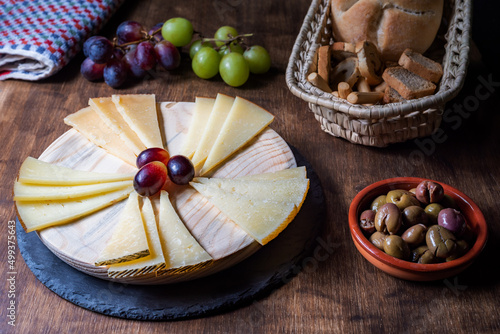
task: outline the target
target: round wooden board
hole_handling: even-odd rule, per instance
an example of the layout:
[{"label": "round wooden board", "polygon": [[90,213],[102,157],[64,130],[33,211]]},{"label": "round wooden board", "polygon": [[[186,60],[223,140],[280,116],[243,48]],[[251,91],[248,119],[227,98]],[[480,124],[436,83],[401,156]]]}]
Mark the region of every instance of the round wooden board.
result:
[{"label": "round wooden board", "polygon": [[[236,264],[257,251],[261,246],[198,193],[188,186],[177,188],[170,192],[170,197],[180,217],[192,234],[202,246],[214,259],[209,265],[197,270],[157,277],[153,274],[127,278],[108,278],[106,267],[94,267],[95,260],[110,238],[124,204],[124,201],[68,224],[44,229],[38,233],[41,240],[56,256],[71,266],[87,274],[116,282],[138,284],[164,284],[185,281],[209,275]],[[247,175],[258,174],[296,167],[296,162],[293,154],[286,142],[272,129],[267,128],[259,136],[238,152],[212,173],[213,177],[231,178]],[[71,129],[56,140],[43,152],[39,159],[51,163],[86,171],[126,173],[136,169],[91,143],[75,130]],[[164,102],[159,104],[160,127],[167,147],[172,156],[180,153],[194,110],[194,102]]]}]

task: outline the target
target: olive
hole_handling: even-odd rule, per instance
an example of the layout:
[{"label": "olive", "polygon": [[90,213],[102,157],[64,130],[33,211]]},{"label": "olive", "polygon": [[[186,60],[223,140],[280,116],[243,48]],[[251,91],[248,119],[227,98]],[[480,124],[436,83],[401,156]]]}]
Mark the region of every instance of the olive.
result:
[{"label": "olive", "polygon": [[444,227],[437,225],[432,225],[428,230],[426,236],[426,243],[429,249],[436,257],[441,258],[446,258],[451,255],[455,251],[456,245],[456,239],[454,235]]},{"label": "olive", "polygon": [[371,210],[376,211],[383,205],[386,204],[386,195],[381,195],[377,197],[376,197],[371,204]]},{"label": "olive", "polygon": [[445,208],[440,211],[438,215],[438,225],[445,227],[447,229],[459,237],[463,234],[466,226],[466,222],[464,217],[459,211],[452,208]]},{"label": "olive", "polygon": [[427,205],[424,210],[428,216],[430,225],[431,224],[437,224],[437,220],[439,212],[445,208],[440,204],[436,203],[432,203],[428,205]]},{"label": "olive", "polygon": [[429,249],[426,245],[424,245],[417,248],[415,248],[412,252],[411,257],[412,262],[423,264],[428,264],[435,263],[436,259],[434,255]]},{"label": "olive", "polygon": [[376,230],[380,232],[392,234],[396,234],[399,230],[402,224],[402,216],[398,208],[395,204],[391,203],[387,203],[380,207],[375,216],[375,226]]},{"label": "olive", "polygon": [[423,243],[425,239],[427,230],[426,226],[422,224],[418,224],[413,226],[412,226],[405,231],[402,235],[402,238],[410,247],[414,247],[419,245]]},{"label": "olive", "polygon": [[396,204],[399,209],[402,210],[407,207],[410,206],[420,206],[420,202],[414,197],[414,195],[409,192],[405,190],[397,189],[398,190],[393,190],[388,192],[387,197],[387,203],[392,203]]},{"label": "olive", "polygon": [[416,192],[415,194],[417,199],[424,204],[428,204],[437,202],[441,201],[444,196],[444,191],[443,187],[439,184],[429,180],[425,180],[420,182],[416,188]]},{"label": "olive", "polygon": [[394,257],[401,259],[408,259],[410,255],[410,249],[404,240],[400,236],[396,235],[390,235],[385,238],[383,247],[385,253]]},{"label": "olive", "polygon": [[451,261],[458,258],[462,256],[469,250],[469,246],[467,242],[464,240],[459,240],[456,242],[457,248],[456,246],[455,252],[448,257],[447,256],[446,261]]},{"label": "olive", "polygon": [[383,251],[384,250],[383,243],[384,245],[384,241],[387,236],[386,234],[377,231],[371,235],[369,240],[371,241],[374,246]]},{"label": "olive", "polygon": [[371,234],[375,232],[375,227],[374,223],[375,217],[375,211],[371,210],[366,210],[364,211],[363,211],[360,217],[360,226],[363,232],[367,234]]},{"label": "olive", "polygon": [[429,221],[428,217],[425,211],[422,207],[418,206],[409,206],[404,209],[402,213],[403,224],[407,227],[409,227],[417,224],[421,224],[428,225],[428,221]]},{"label": "olive", "polygon": [[443,198],[439,203],[440,204],[444,207],[447,208],[453,208],[459,210],[459,208],[457,204],[453,198],[449,195],[445,194]]},{"label": "olive", "polygon": [[412,188],[409,190],[408,191],[414,195],[416,194],[416,188]]}]

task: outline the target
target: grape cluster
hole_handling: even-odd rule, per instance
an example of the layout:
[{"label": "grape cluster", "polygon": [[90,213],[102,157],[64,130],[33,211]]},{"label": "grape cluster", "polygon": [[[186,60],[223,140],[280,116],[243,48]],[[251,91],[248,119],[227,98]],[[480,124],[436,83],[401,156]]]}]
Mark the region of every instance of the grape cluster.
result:
[{"label": "grape cluster", "polygon": [[271,65],[271,59],[266,49],[259,45],[248,46],[244,43],[244,39],[252,34],[239,35],[235,28],[228,26],[219,27],[213,38],[199,38],[192,42],[194,31],[191,23],[188,19],[177,17],[157,24],[147,32],[141,23],[133,21],[125,21],[118,26],[115,37],[112,41],[102,36],[92,36],[84,43],[83,51],[86,58],[81,65],[81,74],[89,81],[104,80],[110,87],[117,88],[123,85],[128,78],[137,79],[145,77],[148,72],[155,69],[159,66],[169,71],[178,68],[181,62],[180,48],[192,43],[189,48],[189,55],[192,60],[192,69],[197,76],[204,79],[209,79],[219,74],[225,83],[234,87],[241,86],[248,80],[250,73],[259,74],[267,72]]}]

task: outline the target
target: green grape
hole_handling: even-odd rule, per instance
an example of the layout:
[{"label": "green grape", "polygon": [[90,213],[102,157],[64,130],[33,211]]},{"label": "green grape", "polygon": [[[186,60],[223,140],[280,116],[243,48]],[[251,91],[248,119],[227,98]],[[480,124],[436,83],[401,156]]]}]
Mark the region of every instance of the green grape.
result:
[{"label": "green grape", "polygon": [[202,45],[202,40],[196,40],[195,43],[194,41],[190,47],[189,54],[191,59],[193,59],[196,53],[203,47],[212,47],[212,44],[209,42],[204,42]]},{"label": "green grape", "polygon": [[203,79],[208,79],[214,77],[219,71],[219,65],[221,58],[217,51],[210,47],[202,47],[195,55],[192,61],[192,68],[197,76]]},{"label": "green grape", "polygon": [[161,32],[164,39],[170,41],[173,45],[177,47],[181,47],[189,44],[192,38],[193,32],[193,27],[190,21],[184,18],[177,17],[179,18],[172,18],[166,21],[163,26]]},{"label": "green grape", "polygon": [[236,52],[242,54],[244,53],[243,47],[237,43],[232,42],[234,43],[229,44],[229,47],[226,45],[221,46],[219,53],[221,56],[221,57],[231,52]]},{"label": "green grape", "polygon": [[219,66],[219,71],[224,82],[231,86],[236,87],[243,85],[247,80],[249,76],[249,68],[247,63],[244,58],[241,54],[234,52],[225,55],[222,59]]},{"label": "green grape", "polygon": [[[238,33],[236,29],[230,26],[221,26],[216,32],[214,36],[215,39],[220,40],[226,40],[230,38],[228,35],[230,35],[234,37],[238,36]],[[217,46],[221,46],[225,43],[220,41],[219,41],[215,41]]]},{"label": "green grape", "polygon": [[271,65],[271,60],[269,54],[266,49],[261,46],[255,45],[244,51],[243,55],[248,64],[251,73],[258,74],[266,73],[270,69]]}]

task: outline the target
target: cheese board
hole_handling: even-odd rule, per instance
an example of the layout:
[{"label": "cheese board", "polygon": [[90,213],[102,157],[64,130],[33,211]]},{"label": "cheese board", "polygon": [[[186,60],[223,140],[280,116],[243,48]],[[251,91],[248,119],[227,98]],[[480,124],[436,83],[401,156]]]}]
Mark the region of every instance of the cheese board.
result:
[{"label": "cheese board", "polygon": [[[124,200],[68,224],[47,228],[37,232],[44,245],[64,262],[86,274],[115,282],[137,284],[164,284],[196,279],[216,272],[234,265],[260,249],[261,245],[223,214],[203,196],[187,185],[169,190],[170,199],[175,207],[180,218],[194,237],[213,259],[202,266],[188,267],[157,275],[153,273],[139,276],[112,278],[108,277],[107,267],[94,265],[95,261],[111,237],[119,216],[125,205]],[[267,128],[222,164],[209,173],[210,177],[229,178],[266,173],[296,167],[296,161],[289,145],[271,128]],[[42,153],[38,160],[83,171],[114,173],[130,173],[136,171],[135,167],[121,160],[95,145],[76,130],[71,129],[56,140]],[[158,119],[163,142],[171,155],[180,154],[191,122],[195,103],[187,102],[163,102],[158,105],[159,115]],[[158,202],[160,198],[152,198],[153,202]]]}]

